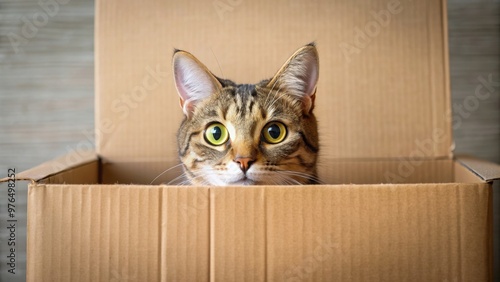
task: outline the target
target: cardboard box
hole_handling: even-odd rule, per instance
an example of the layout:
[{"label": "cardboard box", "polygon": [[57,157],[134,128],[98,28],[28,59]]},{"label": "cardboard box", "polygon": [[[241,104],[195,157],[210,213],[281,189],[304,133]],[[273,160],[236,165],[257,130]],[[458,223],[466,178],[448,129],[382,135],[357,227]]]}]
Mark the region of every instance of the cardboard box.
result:
[{"label": "cardboard box", "polygon": [[[69,154],[17,175],[18,179],[30,180],[28,195],[28,240],[27,281],[283,281],[486,281],[492,279],[491,181],[500,177],[500,166],[469,157],[456,158],[453,153],[452,126],[456,126],[451,114],[447,46],[446,3],[438,1],[359,0],[355,1],[307,1],[303,0],[255,1],[218,0],[214,1],[134,1],[102,0],[96,3],[96,151],[92,150],[92,141],[84,140]],[[321,67],[316,110],[321,135],[320,177],[328,184],[313,186],[190,187],[149,185],[154,178],[177,163],[175,133],[182,117],[170,69],[173,47],[189,50],[218,75],[240,82],[255,82],[271,76],[294,50],[313,40],[317,41]],[[153,184],[168,181],[179,173],[172,169]]]}]

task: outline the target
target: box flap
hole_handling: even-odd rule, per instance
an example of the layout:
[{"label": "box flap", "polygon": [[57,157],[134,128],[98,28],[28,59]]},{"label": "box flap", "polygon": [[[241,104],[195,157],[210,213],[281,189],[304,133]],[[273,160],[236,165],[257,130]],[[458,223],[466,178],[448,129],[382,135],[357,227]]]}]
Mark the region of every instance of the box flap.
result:
[{"label": "box flap", "polygon": [[[80,150],[75,150],[65,155],[60,157],[53,160],[48,161],[28,170],[16,174],[16,180],[23,180],[38,181],[59,173],[81,166],[85,165],[92,162],[98,161],[100,159],[94,151]],[[0,182],[8,181],[8,178],[2,178]]]},{"label": "box flap", "polygon": [[495,180],[500,179],[500,165],[498,164],[487,161],[470,156],[465,155],[461,155],[456,157],[457,161],[484,180],[489,182]]},{"label": "box flap", "polygon": [[171,1],[151,0],[146,4],[136,1],[108,0],[96,2],[96,112],[97,150],[101,156],[113,162],[124,161],[159,161],[176,158],[175,134],[183,116],[180,109],[171,71],[171,58],[174,48],[187,49],[210,68],[216,75],[232,79],[239,83],[254,83],[272,76],[296,49],[311,41],[316,41],[320,56],[320,72],[315,111],[319,121],[322,154],[336,159],[417,157],[422,158],[450,158],[451,136],[448,76],[446,9],[444,1],[389,1],[385,0],[329,1],[313,2],[304,0],[256,1]]}]

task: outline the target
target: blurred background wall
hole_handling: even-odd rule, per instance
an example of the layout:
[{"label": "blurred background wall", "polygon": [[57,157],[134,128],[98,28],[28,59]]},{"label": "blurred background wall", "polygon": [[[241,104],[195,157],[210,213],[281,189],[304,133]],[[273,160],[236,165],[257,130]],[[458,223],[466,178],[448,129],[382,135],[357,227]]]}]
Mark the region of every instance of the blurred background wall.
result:
[{"label": "blurred background wall", "polygon": [[[14,168],[19,172],[70,151],[79,141],[87,139],[87,134],[93,134],[94,122],[93,67],[94,0],[62,0],[57,11],[37,19],[40,27],[24,29],[27,20],[43,10],[39,2],[46,3],[52,2],[47,0],[0,0],[0,177],[6,176],[8,168]],[[448,0],[449,43],[452,101],[455,114],[461,117],[461,122],[454,132],[457,153],[466,153],[500,163],[500,87],[498,83],[493,88],[491,96],[484,100],[480,100],[477,109],[464,115],[459,114],[460,108],[474,95],[476,87],[484,80],[500,81],[500,1],[472,0]],[[6,273],[5,257],[7,233],[6,226],[7,213],[6,202],[7,193],[4,188],[0,193],[0,281],[24,281],[25,244],[21,243],[17,251],[18,259],[17,274],[13,276]],[[20,220],[16,238],[21,242],[25,242],[26,189],[20,188],[17,192],[17,216]],[[500,238],[500,190],[497,184],[494,194],[495,238]],[[498,239],[495,243],[496,265],[500,265]],[[500,280],[500,267],[496,267],[496,278]],[[23,31],[30,36],[19,37]]]}]

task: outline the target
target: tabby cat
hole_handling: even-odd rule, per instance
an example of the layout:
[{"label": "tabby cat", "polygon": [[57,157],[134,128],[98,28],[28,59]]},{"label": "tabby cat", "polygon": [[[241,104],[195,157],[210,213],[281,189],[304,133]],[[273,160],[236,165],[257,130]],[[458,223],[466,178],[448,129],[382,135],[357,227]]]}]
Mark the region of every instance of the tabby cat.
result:
[{"label": "tabby cat", "polygon": [[173,66],[175,83],[180,99],[180,104],[185,117],[178,131],[178,152],[184,168],[185,184],[200,185],[266,185],[311,184],[318,183],[316,165],[319,146],[318,141],[317,122],[313,113],[316,89],[319,72],[319,60],[315,44],[311,43],[302,47],[291,56],[272,79],[262,81],[256,84],[239,84],[215,76],[193,55],[185,51],[175,50],[173,57]]}]

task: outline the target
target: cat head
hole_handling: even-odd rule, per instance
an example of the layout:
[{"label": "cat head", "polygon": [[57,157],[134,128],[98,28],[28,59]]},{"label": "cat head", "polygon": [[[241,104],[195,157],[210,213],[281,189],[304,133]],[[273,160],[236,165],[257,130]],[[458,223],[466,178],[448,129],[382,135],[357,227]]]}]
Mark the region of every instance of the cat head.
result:
[{"label": "cat head", "polygon": [[175,83],[180,99],[180,105],[185,116],[177,135],[179,155],[184,167],[187,183],[199,185],[265,185],[304,184],[316,182],[316,165],[318,149],[318,136],[316,119],[313,113],[317,82],[319,73],[319,61],[316,46],[312,43],[301,48],[294,53],[271,79],[262,81],[256,84],[238,84],[215,76],[201,62],[188,52],[176,50],[173,57],[173,66]]}]

